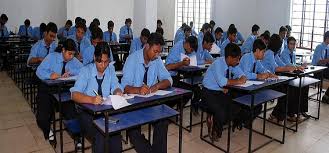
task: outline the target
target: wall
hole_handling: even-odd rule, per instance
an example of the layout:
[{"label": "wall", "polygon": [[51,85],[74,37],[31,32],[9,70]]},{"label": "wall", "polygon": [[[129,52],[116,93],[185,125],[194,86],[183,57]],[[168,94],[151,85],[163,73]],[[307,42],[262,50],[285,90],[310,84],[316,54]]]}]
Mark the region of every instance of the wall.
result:
[{"label": "wall", "polygon": [[24,19],[29,18],[33,27],[35,26],[39,26],[41,22],[43,22],[47,23],[51,21],[54,22],[60,27],[64,25],[66,20],[66,0],[30,0],[26,1],[18,0],[1,0],[0,8],[1,12],[0,13],[6,13],[9,19],[6,25],[11,31],[15,32],[16,27],[18,33],[18,27],[23,24],[24,24]]},{"label": "wall", "polygon": [[157,10],[158,14],[158,19],[162,20],[163,25],[162,27],[164,30],[164,38],[171,39],[175,38],[174,37],[175,31],[176,31],[175,26],[175,0],[158,0],[157,4],[158,8]]}]

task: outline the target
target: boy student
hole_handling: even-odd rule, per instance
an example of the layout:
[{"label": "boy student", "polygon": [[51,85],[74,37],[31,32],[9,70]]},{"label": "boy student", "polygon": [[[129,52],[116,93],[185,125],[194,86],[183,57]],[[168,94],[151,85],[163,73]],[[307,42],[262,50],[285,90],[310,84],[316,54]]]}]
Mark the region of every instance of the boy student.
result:
[{"label": "boy student", "polygon": [[296,55],[295,51],[296,47],[296,39],[293,37],[288,37],[287,40],[287,46],[281,53],[280,57],[283,62],[287,65],[296,65]]},{"label": "boy student", "polygon": [[129,54],[131,54],[136,51],[142,49],[147,42],[147,41],[150,36],[150,31],[148,29],[144,28],[141,32],[140,37],[134,38],[131,43],[130,47],[130,51]]},{"label": "boy student", "polygon": [[132,20],[129,18],[128,17],[125,21],[125,25],[120,28],[119,38],[119,42],[121,42],[130,43],[133,38],[133,32],[131,28]]},{"label": "boy student", "polygon": [[253,80],[257,79],[260,80],[264,80],[268,78],[277,77],[275,74],[271,73],[266,69],[264,67],[261,62],[261,60],[263,60],[266,47],[265,43],[260,39],[256,39],[253,43],[252,52],[244,54],[241,59],[240,62],[239,66],[244,73],[246,75],[247,79]]},{"label": "boy student", "polygon": [[222,28],[218,27],[215,29],[214,35],[215,33],[214,37],[215,35],[215,41],[216,45],[220,48],[222,43],[223,32]]},{"label": "boy student", "polygon": [[46,28],[46,24],[45,23],[41,23],[39,27],[35,27],[33,30],[32,39],[37,40],[43,39],[44,33]]},{"label": "boy student", "polygon": [[198,42],[198,49],[196,53],[197,61],[197,65],[211,64],[212,63],[214,59],[209,52],[211,52],[210,51],[215,40],[210,32],[206,32],[208,33],[205,33],[203,38],[202,43]]},{"label": "boy student", "polygon": [[[110,62],[110,49],[106,42],[101,42],[96,45],[95,50],[93,57],[93,62],[82,68],[79,74],[79,76],[74,86],[70,90],[72,95],[72,99],[77,103],[85,103],[95,105],[100,105],[103,101],[102,97],[107,97],[110,95],[122,95],[123,91],[121,86],[115,73],[114,66],[109,64]],[[104,143],[107,143],[110,149],[109,153],[121,153],[122,148],[121,143],[121,137],[120,133],[111,134],[108,142],[106,142],[103,135],[92,124],[92,122],[95,118],[91,115],[83,111],[78,113],[79,119],[83,133],[88,137],[91,137],[95,146],[94,148],[95,153],[104,153]],[[99,114],[96,118],[101,116]],[[97,91],[96,93],[93,91]]]},{"label": "boy student", "polygon": [[68,37],[69,33],[69,31],[72,25],[72,21],[71,20],[67,20],[64,27],[62,27],[58,30],[58,34],[57,35],[58,39],[63,40],[61,39],[66,39]]},{"label": "boy student", "polygon": [[190,29],[192,28],[186,25],[183,30],[183,34],[178,35],[174,42],[175,43],[176,43],[187,38],[187,37],[191,36],[192,29]]},{"label": "boy student", "polygon": [[270,39],[270,33],[267,31],[266,31],[262,34],[261,34],[259,38],[264,42],[267,47]]},{"label": "boy student", "polygon": [[75,41],[77,48],[78,59],[81,60],[82,60],[80,53],[85,49],[91,45],[91,43],[89,39],[85,36],[86,29],[86,25],[81,22],[78,22],[76,26],[75,25],[76,32],[72,35],[68,36],[68,38],[73,39]]},{"label": "boy student", "polygon": [[197,37],[198,37],[198,34],[195,30],[194,24],[192,20],[189,25],[191,27],[192,31],[191,35]]},{"label": "boy student", "polygon": [[[238,29],[237,31],[237,35],[236,33],[237,36],[235,40],[234,39],[234,43],[239,43],[240,40],[240,44],[243,44],[244,43],[244,39],[241,33],[239,31],[238,33]],[[223,36],[223,40],[224,40],[228,37],[228,33],[226,32],[224,32]],[[233,27],[237,29],[237,28],[236,27],[234,24],[230,24],[229,28],[227,29],[233,28]]]},{"label": "boy student", "polygon": [[[63,44],[63,48],[59,48],[58,52],[53,52],[46,56],[46,57],[38,67],[36,73],[37,77],[41,80],[46,80],[48,79],[55,80],[59,78],[65,78],[71,76],[78,75],[79,72],[82,65],[74,56],[76,47],[74,41],[68,38]],[[49,93],[51,92],[48,86],[42,83],[40,83],[38,88],[37,103],[38,107],[37,108],[37,113],[36,117],[38,126],[42,129],[45,139],[49,139],[50,141],[54,140],[53,134],[50,130],[51,119],[54,114],[53,109],[54,111],[52,99]],[[68,110],[65,114],[69,116],[68,118],[74,117],[74,105],[67,104],[62,107],[68,106]]]},{"label": "boy student", "polygon": [[181,25],[182,26],[178,28],[175,34],[174,38],[174,42],[178,42],[180,38],[184,36],[184,30],[187,25],[188,24],[184,23]]},{"label": "boy student", "polygon": [[162,22],[159,18],[157,21],[157,28],[162,28]]},{"label": "boy student", "polygon": [[108,31],[105,31],[103,34],[103,41],[104,41],[110,44],[118,44],[117,36],[115,32],[113,32],[114,27],[114,23],[113,21],[109,21],[107,24]]},{"label": "boy student", "polygon": [[225,57],[223,56],[225,56],[225,51],[226,45],[230,43],[234,43],[236,39],[237,35],[237,29],[234,27],[230,27],[227,32],[228,36],[224,42],[222,42],[221,49],[221,56]]},{"label": "boy student", "polygon": [[252,52],[253,48],[252,49],[253,45],[253,42],[257,39],[259,32],[260,27],[259,26],[255,24],[255,25],[252,26],[252,31],[251,29],[252,33],[251,34],[246,40],[243,44],[241,48],[242,52],[242,54],[243,54],[247,53]]},{"label": "boy student", "polygon": [[27,62],[28,65],[39,64],[41,63],[46,56],[50,53],[54,52],[55,48],[56,50],[57,45],[55,41],[57,31],[57,27],[55,23],[51,22],[47,24],[46,29],[44,34],[44,38],[33,45],[30,52]]},{"label": "boy student", "polygon": [[81,20],[84,20],[80,17],[76,17],[75,20],[75,26],[71,26],[68,32],[68,36],[73,35],[75,35],[76,31],[76,27],[78,24],[79,23],[84,22]]},{"label": "boy student", "polygon": [[[91,32],[91,45],[82,50],[81,53],[83,64],[84,65],[86,65],[93,62],[94,58],[95,47],[101,42],[102,42],[103,34],[102,30],[98,27],[95,27]],[[111,63],[113,60],[113,56],[111,50],[109,52]]]},{"label": "boy student", "polygon": [[210,32],[211,32],[211,27],[209,23],[205,23],[205,25],[204,23],[198,35],[198,40],[199,44],[202,43],[203,39],[205,33]]},{"label": "boy student", "polygon": [[[236,85],[245,83],[247,79],[246,77],[238,66],[241,55],[240,47],[233,43],[229,43],[225,49],[225,56],[220,57],[215,60],[209,67],[206,72],[202,83],[204,87],[203,90],[203,97],[205,102],[208,107],[211,114],[213,114],[213,117],[207,116],[207,120],[208,130],[210,137],[211,141],[218,141],[218,139],[221,135],[222,128],[228,121],[228,115],[230,111],[229,107],[231,102],[231,98],[225,86],[230,85]],[[231,110],[238,110],[234,104]],[[234,114],[233,119],[236,118]]]},{"label": "boy student", "polygon": [[287,41],[286,43],[287,38],[286,37],[288,30],[285,26],[281,26],[279,30],[279,35],[283,42],[282,45],[280,52],[281,53],[287,45]]},{"label": "boy student", "polygon": [[[161,47],[164,43],[163,37],[157,33],[152,33],[149,38],[143,49],[138,50],[131,54],[129,56],[127,59],[123,69],[123,76],[121,82],[123,88],[125,93],[132,94],[139,94],[144,95],[155,92],[160,89],[165,89],[171,87],[173,81],[169,73],[165,67],[159,55],[162,51]],[[153,123],[154,127],[153,141],[152,145],[141,133],[141,128],[139,127],[132,129],[128,130],[127,133],[130,139],[130,141],[134,146],[137,153],[167,153],[167,140],[168,122],[161,120]]]},{"label": "boy student", "polygon": [[7,24],[8,18],[6,14],[1,14],[0,19],[0,38],[2,38],[9,37],[9,33],[6,26],[5,27],[6,22]]},{"label": "boy student", "polygon": [[24,21],[24,25],[21,25],[19,28],[19,30],[18,35],[19,35],[23,37],[32,37],[33,31],[32,27],[30,25],[30,21],[31,20],[27,19]]}]

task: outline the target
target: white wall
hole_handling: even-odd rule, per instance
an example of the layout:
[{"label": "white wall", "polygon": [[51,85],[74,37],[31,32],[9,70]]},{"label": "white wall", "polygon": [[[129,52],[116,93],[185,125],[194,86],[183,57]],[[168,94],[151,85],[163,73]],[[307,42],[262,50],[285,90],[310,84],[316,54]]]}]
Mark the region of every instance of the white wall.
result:
[{"label": "white wall", "polygon": [[158,6],[157,12],[158,16],[158,19],[162,20],[163,25],[162,27],[164,30],[164,38],[171,39],[175,38],[174,37],[175,31],[175,0],[158,0],[157,4]]},{"label": "white wall", "polygon": [[[87,25],[88,27],[90,23],[95,17],[99,19],[101,24],[100,27],[101,27],[103,31],[107,30],[107,21],[112,20],[115,24],[114,30],[117,34],[118,36],[120,27],[123,26],[126,18],[132,18],[133,22],[132,26],[134,26],[134,22],[138,22],[133,19],[134,0],[95,0],[97,1],[89,0],[67,0],[67,18],[72,20],[74,22],[75,17],[79,16],[87,20]],[[136,31],[134,31],[134,35],[136,35]]]},{"label": "white wall", "polygon": [[35,26],[39,26],[41,22],[47,23],[51,21],[54,22],[60,27],[64,25],[66,20],[66,0],[30,0],[26,1],[18,0],[1,0],[0,7],[1,13],[6,13],[9,19],[6,25],[11,31],[15,32],[15,27],[17,27],[17,33],[18,31],[18,27],[23,24],[24,24],[24,19],[29,18],[33,27]]}]

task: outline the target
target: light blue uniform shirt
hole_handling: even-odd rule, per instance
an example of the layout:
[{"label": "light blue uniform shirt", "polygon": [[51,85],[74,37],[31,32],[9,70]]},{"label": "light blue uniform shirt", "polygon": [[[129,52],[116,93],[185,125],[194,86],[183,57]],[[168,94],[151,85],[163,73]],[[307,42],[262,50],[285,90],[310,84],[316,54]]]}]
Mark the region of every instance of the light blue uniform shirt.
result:
[{"label": "light blue uniform shirt", "polygon": [[[234,42],[235,43],[239,43],[237,42],[241,41],[239,42],[244,41],[244,39],[241,33],[239,32],[237,32],[237,36]],[[228,36],[227,32],[224,32],[223,35],[222,39],[223,37],[223,41],[224,40],[228,38]]]},{"label": "light blue uniform shirt", "polygon": [[[91,46],[87,47],[81,51],[82,58],[83,64],[84,65],[86,65],[91,63],[94,61],[94,57],[95,47],[93,45],[89,45]],[[113,61],[113,57],[111,49],[110,52],[110,60]]]},{"label": "light blue uniform shirt", "polygon": [[213,61],[214,59],[209,52],[209,51],[203,48],[202,43],[200,44],[200,42],[198,45],[198,49],[196,53],[197,60],[197,64],[200,65],[204,65],[206,60],[210,60]]},{"label": "light blue uniform shirt", "polygon": [[204,34],[201,30],[198,35],[198,43],[201,44],[202,44],[203,40]]},{"label": "light blue uniform shirt", "polygon": [[131,43],[130,48],[130,50],[129,54],[131,54],[136,51],[142,49],[144,46],[141,41],[140,37],[136,38],[134,38]]},{"label": "light blue uniform shirt", "polygon": [[[319,61],[324,59],[329,58],[329,49],[327,45],[324,42],[320,44],[315,48],[313,55],[312,61],[312,65],[318,65],[318,63]],[[326,55],[326,51],[327,49],[327,53]]]},{"label": "light blue uniform shirt", "polygon": [[[185,54],[190,57],[197,54],[195,52],[194,50],[192,53],[188,54],[186,54],[186,52],[183,46],[183,45],[185,41],[179,41],[179,42],[174,44],[174,45],[171,49],[165,61],[165,65],[179,63],[177,62],[181,62],[181,54]],[[171,75],[172,76],[176,76],[177,74],[177,72],[175,71],[169,71]]]},{"label": "light blue uniform shirt", "polygon": [[[40,40],[32,46],[29,56],[27,61],[28,61],[32,58],[38,57],[42,57],[43,58],[47,56],[48,54],[47,46],[43,38],[42,40]],[[54,52],[57,46],[56,42],[54,41],[50,44],[49,53],[50,53]]]},{"label": "light blue uniform shirt", "polygon": [[108,42],[106,43],[114,42],[118,42],[116,33],[112,32],[112,34],[110,38],[110,33],[111,32],[107,31],[103,33],[103,41]]},{"label": "light blue uniform shirt", "polygon": [[147,85],[150,87],[157,83],[159,82],[157,81],[169,80],[171,84],[171,86],[173,82],[169,72],[168,72],[163,63],[160,57],[155,60],[149,62],[148,65],[144,65],[144,60],[143,49],[141,49],[136,51],[128,57],[125,63],[123,70],[123,76],[121,80],[121,84],[124,89],[127,85],[135,87],[141,87],[143,84],[144,75],[145,71],[145,67],[148,67],[147,78]]},{"label": "light blue uniform shirt", "polygon": [[[98,91],[98,84],[96,78],[101,79],[96,75],[98,74],[97,69],[95,63],[91,63],[81,68],[80,72],[74,86],[70,89],[71,93],[75,92],[79,92],[86,95],[91,96],[96,96],[93,90]],[[110,65],[105,69],[104,73],[103,77],[104,77],[101,87],[102,87],[102,96],[104,97],[108,97],[111,93],[112,95],[114,91],[119,88],[123,91],[121,86],[118,81],[118,79],[115,73],[114,65]]]},{"label": "light blue uniform shirt", "polygon": [[34,27],[33,30],[32,37],[38,40],[42,39],[43,37],[43,33],[40,33],[40,27]]},{"label": "light blue uniform shirt", "polygon": [[[63,64],[64,58],[63,60],[63,55],[62,53],[54,52],[46,56],[46,57],[38,67],[36,73],[39,79],[43,80],[50,79],[51,74],[54,73],[61,75],[62,71]],[[79,62],[79,60],[74,57],[73,58],[73,59],[67,62],[65,66],[65,72],[69,72],[72,76],[78,75],[81,68],[83,66],[81,62]]]},{"label": "light blue uniform shirt", "polygon": [[21,25],[19,28],[19,30],[18,35],[22,36],[26,36],[26,29],[27,31],[28,37],[32,37],[33,31],[32,27],[30,26],[26,28],[26,26],[25,25]]},{"label": "light blue uniform shirt", "polygon": [[9,33],[7,28],[4,24],[1,28],[0,26],[0,38],[5,37],[9,37]]},{"label": "light blue uniform shirt", "polygon": [[241,47],[242,54],[247,54],[245,53],[253,52],[253,44],[254,42],[257,38],[258,37],[252,34],[246,39],[246,40]]},{"label": "light blue uniform shirt", "polygon": [[75,26],[71,26],[68,32],[68,36],[75,35],[76,33],[76,27]]},{"label": "light blue uniform shirt", "polygon": [[230,42],[231,41],[227,38],[222,44],[220,48],[221,50],[221,56],[224,57],[225,57],[225,48]]},{"label": "light blue uniform shirt", "polygon": [[206,72],[204,76],[203,83],[202,83],[204,87],[210,90],[221,91],[223,91],[223,87],[227,85],[228,79],[226,76],[227,76],[227,69],[229,69],[229,72],[233,74],[233,77],[229,75],[229,78],[232,79],[237,79],[244,75],[244,74],[240,68],[238,67],[240,66],[231,67],[228,66],[225,60],[225,57],[219,57],[210,65]]},{"label": "light blue uniform shirt", "polygon": [[66,30],[65,26],[63,27],[61,27],[58,31],[57,35],[60,37],[62,37],[67,38],[69,35],[69,31]]},{"label": "light blue uniform shirt", "polygon": [[[267,71],[259,60],[256,61],[253,53],[247,53],[243,55],[240,61],[240,62],[239,66],[244,73],[246,75],[247,79],[257,79],[257,74],[259,74],[268,72],[270,71]],[[255,68],[254,70],[254,65],[256,62]]]},{"label": "light blue uniform shirt", "polygon": [[215,43],[220,49],[222,44],[222,39],[216,40],[218,39],[215,39]]},{"label": "light blue uniform shirt", "polygon": [[125,25],[121,27],[120,30],[119,37],[119,41],[126,41],[124,37],[124,36],[128,34],[128,28],[129,30],[129,35],[133,36],[133,32],[131,28],[129,26],[129,29],[127,25]]},{"label": "light blue uniform shirt", "polygon": [[283,62],[287,65],[294,66],[292,65],[296,65],[296,56],[295,51],[291,52],[288,48],[285,48],[282,52],[280,56],[280,57],[282,61]]},{"label": "light blue uniform shirt", "polygon": [[[80,52],[81,52],[85,49],[91,45],[91,42],[85,35],[80,42]],[[79,47],[78,43],[79,45],[78,39],[77,41],[76,35],[72,35],[68,36],[68,39],[71,39],[75,41],[77,49],[79,50],[78,47]]]},{"label": "light blue uniform shirt", "polygon": [[92,33],[91,32],[89,28],[87,28],[87,31],[86,31],[84,36],[88,39],[91,40]]},{"label": "light blue uniform shirt", "polygon": [[179,42],[179,38],[180,40],[183,36],[184,38],[184,32],[180,27],[176,32],[174,38],[174,43],[175,43]]},{"label": "light blue uniform shirt", "polygon": [[275,69],[278,67],[281,67],[286,65],[283,63],[277,53],[275,56],[274,53],[272,50],[268,49],[265,53],[264,57],[262,61],[263,66],[272,73],[275,73]]}]

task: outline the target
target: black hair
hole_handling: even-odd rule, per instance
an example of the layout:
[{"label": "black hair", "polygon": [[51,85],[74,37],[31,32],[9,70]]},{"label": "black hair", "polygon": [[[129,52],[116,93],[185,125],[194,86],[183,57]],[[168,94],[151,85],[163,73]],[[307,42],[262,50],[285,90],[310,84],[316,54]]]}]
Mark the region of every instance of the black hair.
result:
[{"label": "black hair", "polygon": [[234,27],[230,27],[227,32],[229,36],[229,34],[236,34],[237,33],[237,29]]},{"label": "black hair", "polygon": [[253,44],[253,52],[256,52],[256,49],[258,49],[262,50],[266,49],[266,44],[260,39],[256,39]]},{"label": "black hair", "polygon": [[103,38],[103,30],[102,32],[101,28],[97,27],[94,27],[91,32],[91,39],[93,40],[98,38],[101,39]]},{"label": "black hair", "polygon": [[165,45],[165,43],[163,37],[163,36],[158,33],[151,33],[149,38],[148,38],[147,42],[150,46],[157,45],[161,45],[161,46]]},{"label": "black hair", "polygon": [[265,30],[263,34],[267,34],[270,38],[271,34],[268,30],[267,30]]},{"label": "black hair", "polygon": [[0,20],[8,21],[8,18],[6,14],[1,14],[0,18],[2,19]]},{"label": "black hair", "polygon": [[132,22],[131,18],[127,18],[125,21],[125,24],[129,23],[133,23]]},{"label": "black hair", "polygon": [[30,20],[28,19],[27,18],[24,22],[25,27],[26,26],[30,26]]},{"label": "black hair", "polygon": [[215,30],[215,33],[219,33],[219,32],[223,33],[223,31],[221,27],[217,27]]},{"label": "black hair", "polygon": [[89,30],[91,31],[95,28],[98,27],[97,23],[95,22],[91,22],[89,26]]},{"label": "black hair", "polygon": [[74,40],[72,39],[66,39],[63,43],[63,48],[66,50],[73,51],[77,51],[76,45]]},{"label": "black hair", "polygon": [[39,27],[40,31],[41,32],[47,31],[46,30],[46,26],[48,26],[44,23],[41,23]]},{"label": "black hair", "polygon": [[269,41],[270,39],[270,35],[269,34],[264,32],[264,33],[259,36],[262,37],[266,40]]},{"label": "black hair", "polygon": [[273,34],[270,38],[269,44],[268,45],[268,49],[272,50],[276,55],[280,50],[282,46],[282,41],[281,37],[277,34]]},{"label": "black hair", "polygon": [[329,31],[326,31],[324,35],[324,41],[329,38]]},{"label": "black hair", "polygon": [[142,29],[141,33],[141,37],[142,36],[149,38],[150,36],[150,32],[147,28],[143,28],[145,29]]},{"label": "black hair", "polygon": [[65,24],[65,25],[69,25],[72,26],[72,24],[73,24],[71,20],[67,20]]},{"label": "black hair", "polygon": [[184,29],[184,33],[188,31],[192,31],[191,27],[187,25]]},{"label": "black hair", "polygon": [[82,28],[85,33],[87,29],[86,25],[81,22],[78,22],[76,26],[76,29],[81,28]]},{"label": "black hair", "polygon": [[162,25],[162,22],[159,18],[157,21],[157,25],[158,24]]},{"label": "black hair", "polygon": [[287,33],[288,29],[284,26],[281,26],[279,30],[279,34],[281,32],[285,32],[286,31]]},{"label": "black hair", "polygon": [[225,48],[225,58],[229,57],[230,56],[234,58],[242,56],[241,55],[241,50],[239,46],[237,44],[233,43],[229,43]]},{"label": "black hair", "polygon": [[75,24],[79,24],[77,23],[81,22],[82,18],[80,17],[76,17],[75,20]]},{"label": "black hair", "polygon": [[296,43],[296,39],[293,37],[291,36],[287,38],[287,43],[289,43],[291,41],[295,41]]},{"label": "black hair", "polygon": [[107,24],[108,28],[110,27],[114,27],[114,23],[111,19],[110,22],[109,20]]},{"label": "black hair", "polygon": [[215,21],[212,20],[208,23],[211,25],[215,25],[216,24]]},{"label": "black hair", "polygon": [[94,54],[95,58],[96,61],[100,62],[103,54],[108,55],[106,56],[110,57],[110,50],[111,52],[109,45],[105,42],[101,42],[97,44],[95,48]]},{"label": "black hair", "polygon": [[236,28],[234,24],[230,24],[228,29],[233,28],[233,27]]},{"label": "black hair", "polygon": [[51,22],[49,22],[46,27],[46,32],[52,31],[51,32],[57,33],[57,25],[55,23]]},{"label": "black hair", "polygon": [[188,25],[186,23],[182,23],[181,27],[179,27],[183,29]]},{"label": "black hair", "polygon": [[202,43],[214,43],[215,41],[214,37],[213,36],[210,32],[206,32],[204,35]]},{"label": "black hair", "polygon": [[201,31],[204,31],[206,29],[212,28],[211,27],[209,23],[204,23],[202,26]]},{"label": "black hair", "polygon": [[287,25],[285,26],[288,32],[290,32],[292,29],[290,25]]},{"label": "black hair", "polygon": [[98,27],[100,24],[100,22],[98,18],[94,18],[92,22],[94,22]]},{"label": "black hair", "polygon": [[197,51],[198,47],[198,41],[196,37],[194,36],[190,36],[186,38],[185,42],[189,43],[190,47],[195,51]]},{"label": "black hair", "polygon": [[252,32],[256,32],[259,31],[260,27],[256,24],[255,23],[252,27]]},{"label": "black hair", "polygon": [[159,27],[157,27],[156,32],[162,35],[164,35],[164,31],[163,28]]}]

